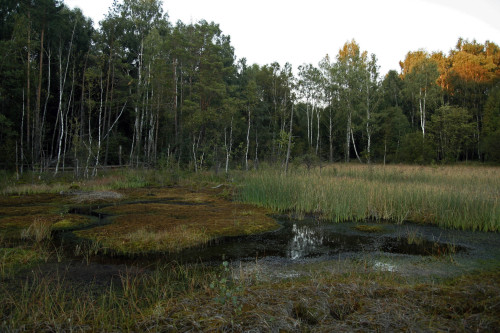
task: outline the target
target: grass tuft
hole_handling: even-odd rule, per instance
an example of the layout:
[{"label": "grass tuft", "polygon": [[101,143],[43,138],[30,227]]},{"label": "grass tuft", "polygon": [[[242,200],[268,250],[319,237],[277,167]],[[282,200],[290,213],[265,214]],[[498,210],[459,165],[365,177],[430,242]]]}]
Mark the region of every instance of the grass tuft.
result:
[{"label": "grass tuft", "polygon": [[28,239],[33,240],[37,243],[47,240],[51,239],[52,222],[46,219],[39,217],[35,217],[33,222],[28,228],[21,231],[21,239]]}]

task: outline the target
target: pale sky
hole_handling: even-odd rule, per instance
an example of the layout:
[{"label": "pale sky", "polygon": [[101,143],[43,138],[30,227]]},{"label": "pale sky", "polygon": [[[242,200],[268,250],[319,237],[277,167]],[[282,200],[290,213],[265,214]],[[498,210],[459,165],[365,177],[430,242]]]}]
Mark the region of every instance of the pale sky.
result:
[{"label": "pale sky", "polygon": [[[403,60],[407,52],[424,49],[430,52],[441,51],[447,54],[456,44],[459,37],[484,43],[487,39],[500,45],[500,0],[343,0],[309,0],[305,1],[259,0],[246,1],[226,0],[163,0],[164,12],[168,13],[170,22],[174,23],[180,20],[186,23],[195,23],[202,19],[218,23],[224,34],[231,36],[231,44],[234,48],[237,58],[247,58],[247,63],[268,64],[277,61],[282,65],[288,61],[295,68],[304,63],[311,63],[316,66],[321,59],[327,54],[334,58],[344,43],[354,38],[362,49],[377,55],[381,76],[391,69],[399,70],[399,61]],[[85,15],[92,18],[96,26],[104,17],[113,0],[63,0],[70,8],[80,7]]]}]

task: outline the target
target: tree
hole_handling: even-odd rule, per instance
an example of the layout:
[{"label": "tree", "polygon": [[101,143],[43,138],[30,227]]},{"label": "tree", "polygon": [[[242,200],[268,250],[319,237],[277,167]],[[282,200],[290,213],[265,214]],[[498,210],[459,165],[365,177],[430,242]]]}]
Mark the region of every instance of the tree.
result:
[{"label": "tree", "polygon": [[482,132],[482,136],[484,139],[482,146],[482,150],[485,155],[485,159],[492,161],[499,162],[500,160],[500,85],[497,84],[491,91],[484,107],[484,116]]},{"label": "tree", "polygon": [[[438,104],[439,89],[436,82],[439,76],[437,63],[424,51],[417,51],[415,52],[409,52],[406,56],[404,62],[400,62],[402,73],[401,75],[405,83],[405,91],[406,97],[410,102],[412,106],[411,117],[411,123],[414,124],[414,115],[418,114],[420,129],[425,140],[426,123],[429,116],[429,109],[434,107]],[[416,113],[415,108],[418,110]]]},{"label": "tree", "polygon": [[441,159],[448,162],[458,161],[462,153],[466,152],[468,147],[472,141],[472,137],[474,132],[474,126],[472,122],[472,116],[466,109],[447,105],[439,108],[432,116],[430,125],[431,131],[435,138],[435,141],[438,145]]},{"label": "tree", "polygon": [[380,84],[378,78],[379,74],[378,71],[377,58],[373,53],[368,61],[368,58],[365,63],[365,72],[363,92],[365,96],[364,100],[366,112],[366,116],[365,120],[366,126],[366,138],[367,136],[366,152],[367,162],[370,163],[372,155],[371,150],[371,140],[373,129],[373,124],[372,115],[377,109],[380,103],[381,99],[381,95],[379,90]]},{"label": "tree", "polygon": [[401,108],[396,106],[392,106],[382,110],[374,115],[374,136],[376,139],[375,150],[379,155],[383,156],[383,160],[384,166],[387,161],[398,161],[400,149],[403,137],[405,136],[408,130],[409,126],[408,120],[403,113]]},{"label": "tree", "polygon": [[130,162],[135,161],[136,166],[138,166],[142,155],[142,160],[147,153],[146,147],[152,145],[147,143],[148,134],[145,129],[147,119],[151,119],[151,109],[147,107],[149,101],[150,93],[148,82],[149,78],[146,73],[151,64],[145,62],[145,43],[148,36],[154,28],[160,28],[163,19],[162,2],[159,0],[144,0],[138,1],[124,0],[123,4],[118,5],[119,14],[124,20],[123,26],[125,33],[122,44],[126,51],[125,56],[129,64],[131,64],[133,69],[134,97],[133,101],[134,115],[133,138],[130,153]]},{"label": "tree", "polygon": [[481,134],[483,122],[483,107],[489,90],[500,78],[500,48],[494,43],[487,41],[483,44],[478,43],[474,40],[471,42],[460,38],[457,43],[456,48],[450,52],[449,61],[449,67],[444,74],[443,87],[446,88],[450,96],[450,103],[456,105],[460,105],[468,109],[473,115],[475,122],[475,131],[476,153],[480,159]]},{"label": "tree", "polygon": [[362,53],[358,44],[353,40],[350,42],[346,42],[337,55],[336,70],[339,76],[339,99],[341,104],[341,108],[345,116],[346,122],[345,161],[349,163],[350,157],[350,144],[352,139],[353,147],[359,160],[359,157],[355,144],[353,129],[353,117],[359,117],[359,105],[362,101],[362,97],[361,93],[363,88],[362,82],[364,77],[363,68],[363,64],[367,55],[366,51]]}]

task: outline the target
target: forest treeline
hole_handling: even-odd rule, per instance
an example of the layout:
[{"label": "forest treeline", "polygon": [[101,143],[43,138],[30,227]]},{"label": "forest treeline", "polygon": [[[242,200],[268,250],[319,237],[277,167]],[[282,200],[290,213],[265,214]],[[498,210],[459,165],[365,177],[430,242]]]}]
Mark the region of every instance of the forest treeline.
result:
[{"label": "forest treeline", "polygon": [[229,36],[224,34],[217,24],[204,21],[191,24],[169,22],[160,0],[148,0],[115,2],[97,29],[79,9],[70,10],[58,0],[2,0],[0,11],[0,140],[1,168],[10,169],[60,172],[63,168],[72,167],[77,176],[91,176],[101,165],[123,165],[154,167],[181,166],[196,171],[208,168],[219,170],[257,168],[260,160],[286,166],[293,160],[309,164],[320,161],[397,162],[422,163],[473,160],[491,162],[500,162],[500,48],[492,42],[483,43],[459,39],[455,48],[447,54],[442,52],[410,51],[400,63],[400,72],[392,70],[381,78],[376,56],[365,51],[353,40],[345,43],[335,56],[325,56],[317,65],[303,64],[294,71],[291,65],[274,63],[260,66],[236,58]]}]

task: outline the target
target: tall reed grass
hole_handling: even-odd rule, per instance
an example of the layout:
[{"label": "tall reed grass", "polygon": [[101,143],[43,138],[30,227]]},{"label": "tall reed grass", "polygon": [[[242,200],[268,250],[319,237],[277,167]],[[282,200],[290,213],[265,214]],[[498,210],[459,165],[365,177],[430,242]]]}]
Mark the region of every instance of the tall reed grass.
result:
[{"label": "tall reed grass", "polygon": [[336,222],[352,220],[359,221],[368,219],[381,220],[390,220],[401,223],[406,220],[434,224],[444,227],[488,231],[500,231],[500,168],[490,167],[445,166],[439,167],[404,166],[377,166],[338,164],[310,170],[298,168],[286,175],[277,170],[269,169],[243,174],[239,180],[238,200],[270,208],[278,213],[290,213],[298,215],[315,214],[322,218]]}]

